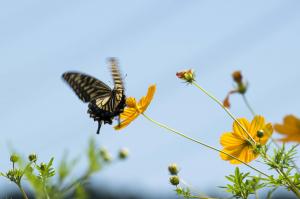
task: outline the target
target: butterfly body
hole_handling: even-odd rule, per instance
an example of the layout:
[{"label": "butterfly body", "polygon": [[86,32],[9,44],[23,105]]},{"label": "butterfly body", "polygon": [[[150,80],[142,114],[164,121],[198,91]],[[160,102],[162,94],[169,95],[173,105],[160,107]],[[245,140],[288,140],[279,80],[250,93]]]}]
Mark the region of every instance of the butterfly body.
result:
[{"label": "butterfly body", "polygon": [[114,117],[119,116],[123,111],[125,107],[126,96],[125,95],[124,88],[121,76],[115,59],[111,59],[111,71],[114,82],[114,88],[112,89],[101,81],[89,75],[77,72],[67,72],[62,75],[63,79],[67,82],[77,95],[83,102],[88,103],[88,113],[93,120],[98,122],[98,127],[97,134],[99,134],[100,128],[102,123],[107,124],[112,124]]}]

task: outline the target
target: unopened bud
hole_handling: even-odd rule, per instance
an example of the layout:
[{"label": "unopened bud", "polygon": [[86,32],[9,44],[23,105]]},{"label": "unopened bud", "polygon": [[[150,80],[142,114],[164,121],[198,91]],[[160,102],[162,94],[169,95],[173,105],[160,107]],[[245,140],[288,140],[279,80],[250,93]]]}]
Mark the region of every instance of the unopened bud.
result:
[{"label": "unopened bud", "polygon": [[129,153],[128,149],[124,148],[125,149],[121,149],[119,152],[119,158],[122,159],[126,159],[128,157]]},{"label": "unopened bud", "polygon": [[259,130],[258,132],[257,130],[257,136],[258,138],[262,138],[264,135],[264,134],[263,130]]},{"label": "unopened bud", "polygon": [[36,162],[37,160],[37,155],[35,154],[30,154],[28,157],[29,161],[32,162]]},{"label": "unopened bud", "polygon": [[10,157],[10,160],[12,163],[16,163],[19,159],[18,155],[14,154],[13,153]]},{"label": "unopened bud", "polygon": [[170,164],[168,167],[168,169],[171,175],[176,175],[180,172],[179,171],[177,164],[173,163],[174,164]]},{"label": "unopened bud", "polygon": [[242,77],[241,71],[236,71],[232,73],[232,77],[234,81],[238,84],[242,83],[243,75]]},{"label": "unopened bud", "polygon": [[43,171],[45,171],[47,167],[48,166],[44,163],[41,163],[40,165],[40,169]]},{"label": "unopened bud", "polygon": [[111,160],[112,159],[110,153],[106,150],[108,149],[102,148],[100,150],[100,154],[104,161],[106,162],[110,162]]},{"label": "unopened bud", "polygon": [[169,179],[170,183],[175,186],[177,186],[180,182],[180,180],[178,176],[171,176]]}]

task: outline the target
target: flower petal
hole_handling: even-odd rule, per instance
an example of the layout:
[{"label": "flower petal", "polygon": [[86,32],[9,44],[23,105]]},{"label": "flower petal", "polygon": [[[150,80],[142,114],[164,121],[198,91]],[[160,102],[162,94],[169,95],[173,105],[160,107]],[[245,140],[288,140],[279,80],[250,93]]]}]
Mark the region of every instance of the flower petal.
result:
[{"label": "flower petal", "polygon": [[[265,144],[267,143],[268,139],[272,136],[273,130],[272,124],[270,123],[269,123],[265,125],[262,130],[263,130],[264,134],[264,135],[260,140],[260,142],[260,143],[264,145]],[[257,138],[256,141],[259,141],[259,139],[256,137]]]},{"label": "flower petal", "polygon": [[123,120],[127,119],[128,118],[133,116],[131,115],[133,115],[138,112],[137,111],[135,108],[127,108],[127,106],[124,110],[124,112],[120,114],[120,119]]},{"label": "flower petal", "polygon": [[156,85],[151,85],[148,89],[147,95],[144,97],[142,97],[138,104],[138,106],[140,109],[141,113],[143,113],[145,111],[152,100],[155,92],[156,90]]},{"label": "flower petal", "polygon": [[250,125],[249,132],[252,137],[255,138],[257,137],[257,133],[259,130],[263,130],[263,128],[265,124],[265,120],[263,116],[260,116],[258,115],[254,117]]},{"label": "flower petal", "polygon": [[[241,151],[243,150],[244,146],[245,145],[241,145],[241,146],[234,148],[224,148],[222,151],[235,157],[238,157]],[[224,160],[232,160],[233,158],[223,153],[220,153],[220,157]]]},{"label": "flower petal", "polygon": [[222,134],[222,135],[220,139],[220,144],[224,147],[236,147],[241,145],[245,143],[244,139],[241,139],[241,137],[236,135],[237,134],[234,134],[230,132]]},{"label": "flower petal", "polygon": [[242,126],[246,129],[245,130],[249,131],[249,127],[250,125],[247,119],[243,118],[240,118],[236,120],[239,121],[237,122],[235,121],[234,120],[233,127],[233,134],[235,134],[241,137],[242,138],[247,138],[248,136],[246,132],[242,129],[238,123],[239,122]]},{"label": "flower petal", "polygon": [[127,107],[134,108],[136,107],[136,99],[132,97],[128,97],[126,100],[126,103]]},{"label": "flower petal", "polygon": [[300,143],[300,136],[296,135],[298,136],[287,136],[283,138],[279,139],[280,141],[285,142],[296,142]]},{"label": "flower petal", "polygon": [[114,129],[116,130],[120,130],[124,128],[129,125],[132,121],[136,119],[139,115],[137,112],[134,112],[134,114],[130,115],[130,117],[125,118],[120,124],[115,126]]}]

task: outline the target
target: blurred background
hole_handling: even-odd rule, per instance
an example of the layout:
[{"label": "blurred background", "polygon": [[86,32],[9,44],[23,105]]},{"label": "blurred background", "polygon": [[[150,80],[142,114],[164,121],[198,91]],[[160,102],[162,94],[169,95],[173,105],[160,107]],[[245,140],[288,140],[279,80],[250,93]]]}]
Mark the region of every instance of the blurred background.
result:
[{"label": "blurred background", "polygon": [[[299,53],[300,49],[300,2],[296,0],[238,1],[190,0],[114,1],[46,1],[30,0],[26,1],[0,1],[0,83],[1,87],[0,110],[0,172],[10,169],[9,155],[12,148],[24,155],[34,152],[38,154],[40,160],[47,161],[54,155],[56,163],[61,159],[64,151],[68,151],[70,156],[83,156],[87,147],[89,138],[94,138],[99,146],[104,146],[115,154],[121,147],[127,147],[131,152],[128,160],[114,164],[92,178],[93,188],[114,193],[129,193],[137,197],[148,196],[175,197],[174,188],[169,184],[167,166],[175,161],[181,168],[181,177],[197,191],[219,195],[225,191],[217,187],[226,184],[224,175],[233,172],[235,167],[219,158],[219,154],[171,134],[153,125],[143,118],[139,118],[122,131],[117,132],[109,125],[102,126],[101,135],[96,135],[97,124],[87,115],[87,104],[82,103],[61,79],[61,74],[66,71],[75,70],[90,74],[111,85],[112,81],[107,62],[107,57],[117,57],[126,82],[126,94],[138,98],[146,93],[148,86],[153,83],[157,83],[157,91],[154,99],[147,111],[148,115],[206,143],[220,148],[219,138],[222,133],[231,130],[232,121],[217,105],[193,87],[186,85],[176,78],[176,72],[188,68],[193,68],[197,74],[197,80],[202,86],[216,95],[219,99],[223,99],[232,87],[231,73],[235,70],[241,70],[249,85],[247,97],[257,113],[263,114],[269,122],[281,122],[284,115],[291,113],[300,116],[300,108],[298,86],[300,67]],[[231,96],[232,112],[237,116],[252,119],[250,114],[239,95]],[[15,185],[10,183],[5,178],[0,178],[0,191],[3,197],[15,189]],[[86,164],[83,158],[74,174],[79,176]],[[253,163],[265,171],[267,169],[258,163]],[[249,170],[241,166],[243,171]]]}]

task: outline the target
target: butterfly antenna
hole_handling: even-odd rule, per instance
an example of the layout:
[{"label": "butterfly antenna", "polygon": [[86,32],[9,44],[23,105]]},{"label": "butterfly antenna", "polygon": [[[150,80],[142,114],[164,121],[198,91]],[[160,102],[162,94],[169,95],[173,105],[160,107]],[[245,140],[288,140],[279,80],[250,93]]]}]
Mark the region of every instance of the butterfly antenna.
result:
[{"label": "butterfly antenna", "polygon": [[101,133],[100,132],[100,130],[102,123],[101,121],[98,121],[98,125],[97,134]]}]

